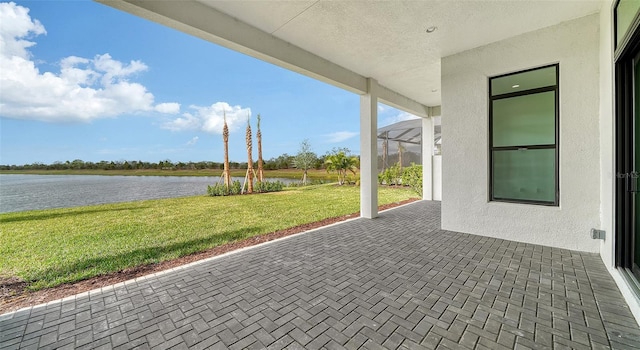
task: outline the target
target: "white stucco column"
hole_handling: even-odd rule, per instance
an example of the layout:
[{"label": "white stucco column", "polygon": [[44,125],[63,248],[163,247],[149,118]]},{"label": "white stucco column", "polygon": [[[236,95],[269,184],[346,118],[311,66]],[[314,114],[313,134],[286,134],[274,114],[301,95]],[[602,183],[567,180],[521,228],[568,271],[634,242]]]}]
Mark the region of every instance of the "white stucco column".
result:
[{"label": "white stucco column", "polygon": [[434,127],[433,118],[429,117],[430,118],[422,118],[422,153],[423,175],[423,200],[433,200],[433,159],[434,137]]},{"label": "white stucco column", "polygon": [[378,85],[376,80],[369,78],[367,80],[367,93],[360,96],[360,206],[361,217],[368,218],[375,218],[378,214],[378,192],[377,169],[377,115],[378,93]]}]

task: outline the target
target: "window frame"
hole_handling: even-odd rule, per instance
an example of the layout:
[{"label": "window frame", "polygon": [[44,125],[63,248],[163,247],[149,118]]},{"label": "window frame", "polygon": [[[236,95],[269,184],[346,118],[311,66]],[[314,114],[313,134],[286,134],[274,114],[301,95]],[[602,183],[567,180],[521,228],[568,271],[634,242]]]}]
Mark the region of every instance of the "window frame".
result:
[{"label": "window frame", "polygon": [[[559,122],[560,118],[559,107],[559,63],[547,65],[501,75],[489,77],[488,81],[489,103],[489,172],[489,201],[549,206],[559,206]],[[493,142],[493,107],[494,101],[498,100],[547,92],[555,92],[555,136],[555,140],[554,144],[548,144],[509,146],[500,146],[494,147]],[[522,199],[501,198],[494,196],[494,151],[506,151],[521,150],[524,149],[528,150],[545,149],[555,149],[554,179],[555,187],[555,195],[553,201],[546,201]],[[497,95],[493,96],[492,89],[492,81],[499,78],[543,69],[551,67],[555,67],[555,85],[553,85]]]},{"label": "window frame", "polygon": [[636,33],[638,28],[640,25],[639,17],[640,19],[640,11],[635,14],[634,18],[625,32],[626,33],[618,33],[618,10],[621,0],[615,0],[615,4],[613,6],[613,19],[612,26],[613,32],[614,54],[614,61],[618,60],[622,54],[622,51],[626,50],[633,40],[634,33]]}]

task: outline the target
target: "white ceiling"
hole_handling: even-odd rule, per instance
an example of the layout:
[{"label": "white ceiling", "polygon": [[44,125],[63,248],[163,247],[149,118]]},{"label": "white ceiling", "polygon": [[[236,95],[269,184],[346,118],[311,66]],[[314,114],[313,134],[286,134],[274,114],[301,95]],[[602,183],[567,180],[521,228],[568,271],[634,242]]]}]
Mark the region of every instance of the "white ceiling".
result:
[{"label": "white ceiling", "polygon": [[[165,25],[357,93],[365,93],[369,90],[367,78],[377,79],[379,99],[385,103],[423,117],[439,115],[440,95],[440,58],[525,33],[598,12],[603,5],[603,1],[571,0],[559,1],[537,0],[389,0],[385,1],[363,0],[340,1],[324,0],[253,0],[249,1],[191,0],[176,1],[166,0],[95,0],[105,4]],[[439,29],[429,35],[425,30],[433,25]]]},{"label": "white ceiling", "polygon": [[[196,0],[219,11],[365,77],[376,78],[380,84],[427,106],[436,106],[440,104],[440,58],[528,32],[598,12],[602,5],[602,1],[527,1],[523,0],[497,1],[482,0],[470,1],[331,1],[324,0],[312,1],[236,1]],[[431,26],[439,27],[433,34],[427,34],[425,30]]]}]

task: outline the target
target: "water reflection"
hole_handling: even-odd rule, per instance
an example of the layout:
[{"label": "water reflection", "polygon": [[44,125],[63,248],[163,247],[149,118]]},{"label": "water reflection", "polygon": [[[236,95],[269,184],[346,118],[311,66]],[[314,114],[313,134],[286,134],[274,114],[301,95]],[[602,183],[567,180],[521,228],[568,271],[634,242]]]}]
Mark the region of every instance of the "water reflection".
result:
[{"label": "water reflection", "polygon": [[[106,176],[84,175],[0,175],[0,212],[12,212],[53,208],[60,208],[151,199],[169,198],[200,195],[206,195],[207,186],[219,181],[221,177],[185,177],[163,176]],[[267,180],[289,183],[297,180],[276,178]],[[243,182],[245,178],[233,177],[233,179]]]}]

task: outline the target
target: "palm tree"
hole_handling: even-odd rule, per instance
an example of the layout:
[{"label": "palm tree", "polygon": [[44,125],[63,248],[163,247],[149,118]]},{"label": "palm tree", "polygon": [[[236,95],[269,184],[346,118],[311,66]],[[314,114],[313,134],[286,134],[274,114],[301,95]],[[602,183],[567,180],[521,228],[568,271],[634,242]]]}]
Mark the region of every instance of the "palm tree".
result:
[{"label": "palm tree", "polygon": [[257,131],[256,135],[258,146],[258,172],[257,176],[258,182],[263,182],[264,180],[263,168],[262,147],[262,136],[260,127],[261,117],[259,113],[257,116]]},{"label": "palm tree", "polygon": [[226,119],[226,113],[223,109],[224,122],[223,129],[224,154],[224,165],[223,172],[224,184],[228,191],[231,185],[231,181],[229,161],[228,146],[229,135],[229,131]]},{"label": "palm tree", "polygon": [[252,133],[250,125],[250,114],[247,118],[246,138],[247,152],[248,156],[247,171],[247,176],[248,182],[247,193],[253,193],[253,181],[254,175],[253,171],[252,148]]},{"label": "palm tree", "polygon": [[350,171],[355,175],[358,168],[359,161],[357,157],[346,155],[344,151],[339,151],[339,152],[326,156],[325,164],[327,172],[336,171],[338,175],[338,181],[339,185],[344,185],[348,171]]}]

